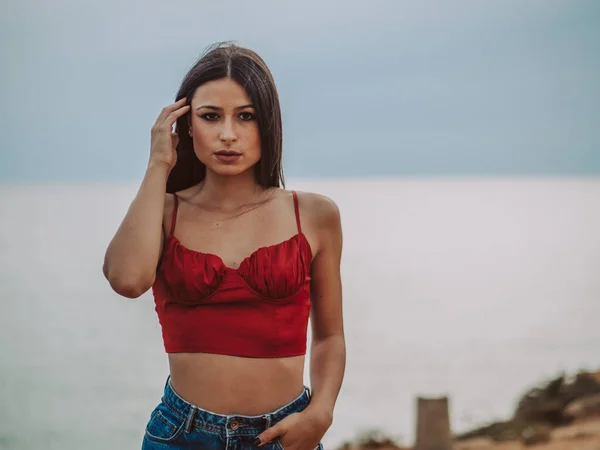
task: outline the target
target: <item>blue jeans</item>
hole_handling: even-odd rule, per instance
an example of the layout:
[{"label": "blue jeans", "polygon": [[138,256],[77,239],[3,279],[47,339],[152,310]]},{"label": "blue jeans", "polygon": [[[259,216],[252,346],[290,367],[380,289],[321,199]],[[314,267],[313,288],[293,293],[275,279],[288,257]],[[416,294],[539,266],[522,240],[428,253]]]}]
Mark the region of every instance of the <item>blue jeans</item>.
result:
[{"label": "blue jeans", "polygon": [[[253,442],[258,435],[290,414],[302,411],[310,403],[310,392],[307,387],[302,394],[294,400],[273,412],[258,416],[230,415],[223,415],[210,412],[188,402],[179,396],[173,389],[168,376],[161,401],[151,414],[142,444],[142,450],[193,449],[254,450],[258,449]],[[284,450],[279,440],[275,439],[261,448],[265,450]],[[323,450],[322,443],[315,450]]]}]

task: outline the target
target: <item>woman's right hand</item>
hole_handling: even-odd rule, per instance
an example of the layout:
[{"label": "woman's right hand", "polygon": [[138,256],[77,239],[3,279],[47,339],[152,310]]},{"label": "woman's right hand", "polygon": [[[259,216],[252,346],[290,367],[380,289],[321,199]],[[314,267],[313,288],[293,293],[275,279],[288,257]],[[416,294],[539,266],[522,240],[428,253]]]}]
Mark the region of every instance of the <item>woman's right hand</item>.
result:
[{"label": "woman's right hand", "polygon": [[184,97],[175,103],[163,108],[151,130],[151,138],[150,163],[165,164],[170,170],[175,166],[177,159],[176,149],[178,142],[178,134],[173,132],[173,126],[179,117],[187,113],[190,109],[190,105],[186,105],[186,98]]}]

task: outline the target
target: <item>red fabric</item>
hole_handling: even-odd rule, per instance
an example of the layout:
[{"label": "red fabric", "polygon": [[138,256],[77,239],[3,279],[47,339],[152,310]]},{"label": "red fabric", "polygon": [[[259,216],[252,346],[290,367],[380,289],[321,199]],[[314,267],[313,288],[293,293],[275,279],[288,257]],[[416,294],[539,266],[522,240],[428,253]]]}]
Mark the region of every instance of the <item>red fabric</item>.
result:
[{"label": "red fabric", "polygon": [[305,354],[307,326],[310,309],[310,265],[312,257],[310,245],[301,230],[296,192],[293,193],[298,229],[298,233],[286,241],[271,246],[259,248],[241,262],[237,269],[227,268],[218,255],[195,251],[184,247],[173,234],[178,204],[176,195],[171,233],[166,240],[161,262],[153,288],[156,310],[161,325],[165,349],[168,353],[185,352],[200,352],[252,357],[285,357]]}]

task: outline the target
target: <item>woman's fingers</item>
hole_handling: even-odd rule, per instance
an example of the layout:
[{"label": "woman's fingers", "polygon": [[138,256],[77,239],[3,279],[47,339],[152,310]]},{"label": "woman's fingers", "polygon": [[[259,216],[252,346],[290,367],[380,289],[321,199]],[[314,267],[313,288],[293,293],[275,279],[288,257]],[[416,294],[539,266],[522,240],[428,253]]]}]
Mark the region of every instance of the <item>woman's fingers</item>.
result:
[{"label": "woman's fingers", "polygon": [[172,127],[178,118],[182,116],[187,113],[190,109],[190,105],[186,105],[176,110],[171,112],[167,117],[165,121],[165,125]]},{"label": "woman's fingers", "polygon": [[187,98],[185,97],[174,103],[163,108],[158,117],[154,125],[156,128],[163,124],[168,116],[174,111],[179,109],[185,105]]}]

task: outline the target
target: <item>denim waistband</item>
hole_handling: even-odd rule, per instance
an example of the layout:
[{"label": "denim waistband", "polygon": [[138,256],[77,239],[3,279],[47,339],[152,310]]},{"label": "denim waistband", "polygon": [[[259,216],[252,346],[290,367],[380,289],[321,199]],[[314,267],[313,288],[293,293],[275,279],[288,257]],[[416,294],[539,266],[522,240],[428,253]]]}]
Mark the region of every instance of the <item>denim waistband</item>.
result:
[{"label": "denim waistband", "polygon": [[185,421],[185,431],[189,433],[192,429],[197,428],[229,436],[238,435],[254,435],[273,425],[292,413],[303,410],[310,403],[310,389],[305,386],[303,392],[295,399],[274,411],[257,416],[235,415],[223,415],[206,410],[185,400],[175,392],[171,384],[171,379],[168,375],[162,400],[171,411]]}]

